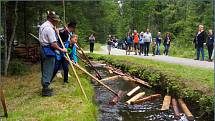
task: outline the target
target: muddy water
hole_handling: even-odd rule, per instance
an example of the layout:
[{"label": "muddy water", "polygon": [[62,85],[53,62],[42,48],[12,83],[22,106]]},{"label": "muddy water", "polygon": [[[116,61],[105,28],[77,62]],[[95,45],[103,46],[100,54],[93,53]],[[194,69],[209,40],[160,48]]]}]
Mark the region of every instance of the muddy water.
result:
[{"label": "muddy water", "polygon": [[[153,101],[144,102],[144,103],[137,105],[125,105],[124,101],[125,102],[130,98],[126,96],[126,95],[121,98],[120,102],[117,104],[113,106],[108,103],[113,99],[113,94],[112,94],[102,86],[92,80],[95,90],[95,99],[99,107],[99,111],[100,113],[98,119],[98,121],[187,121],[185,114],[181,114],[181,118],[180,120],[176,120],[174,117],[173,109],[171,107],[169,111],[163,112],[160,111],[161,107],[162,107],[163,97],[161,97]],[[120,78],[121,79],[104,81],[104,83],[111,87],[111,88],[117,92],[121,90],[127,92],[139,85],[132,82],[124,80]],[[147,94],[144,95],[146,96],[159,93],[160,92],[156,92],[151,89],[146,88],[142,86],[140,90],[138,90],[135,94],[143,91]],[[104,78],[112,76],[113,76],[113,74],[109,74],[107,70],[102,68],[97,68],[103,79]]]}]

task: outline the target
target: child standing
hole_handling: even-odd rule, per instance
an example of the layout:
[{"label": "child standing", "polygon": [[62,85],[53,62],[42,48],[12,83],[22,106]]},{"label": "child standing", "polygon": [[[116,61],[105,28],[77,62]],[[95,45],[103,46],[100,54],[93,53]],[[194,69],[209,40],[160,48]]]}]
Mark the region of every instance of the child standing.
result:
[{"label": "child standing", "polygon": [[151,56],[155,56],[155,53],[156,43],[155,39],[153,39],[152,44],[152,49],[153,55]]},{"label": "child standing", "polygon": [[73,34],[70,39],[70,43],[68,49],[68,51],[71,61],[75,63],[76,65],[78,60],[77,58],[77,54],[76,50],[77,48],[77,44],[76,44],[78,40],[78,36],[75,34]]}]

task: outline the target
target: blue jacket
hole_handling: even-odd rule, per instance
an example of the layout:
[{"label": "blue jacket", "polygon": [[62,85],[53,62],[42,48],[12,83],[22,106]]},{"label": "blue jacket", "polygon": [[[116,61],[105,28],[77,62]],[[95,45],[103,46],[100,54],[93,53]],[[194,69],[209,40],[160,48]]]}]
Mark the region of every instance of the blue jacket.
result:
[{"label": "blue jacket", "polygon": [[68,48],[72,49],[71,50],[71,53],[69,53],[70,59],[74,61],[76,64],[78,60],[77,58],[77,54],[76,49],[77,49],[76,44],[72,44],[72,46]]},{"label": "blue jacket", "polygon": [[214,36],[212,35],[213,36],[208,36],[207,45],[207,46],[212,45],[213,45],[214,41]]},{"label": "blue jacket", "polygon": [[[56,58],[57,60],[61,60],[63,56],[64,58],[65,54],[66,53],[63,53],[58,50],[54,51],[56,52]],[[68,38],[64,43],[65,48],[68,49],[70,41],[70,36],[68,36]],[[61,41],[60,43],[59,37],[57,42],[58,46],[62,48]],[[73,32],[69,33],[72,34],[72,33]]]},{"label": "blue jacket", "polygon": [[139,39],[139,43],[142,44],[144,43],[144,38],[140,36]]},{"label": "blue jacket", "polygon": [[161,39],[158,39],[161,37],[157,36],[156,39],[156,44],[160,44],[161,43]]}]

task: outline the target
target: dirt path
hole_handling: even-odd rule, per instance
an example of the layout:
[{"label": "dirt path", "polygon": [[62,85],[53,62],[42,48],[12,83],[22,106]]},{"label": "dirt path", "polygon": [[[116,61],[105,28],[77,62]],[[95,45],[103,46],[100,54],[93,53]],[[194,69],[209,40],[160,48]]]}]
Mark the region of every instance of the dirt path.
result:
[{"label": "dirt path", "polygon": [[[185,65],[189,66],[205,68],[212,69],[214,68],[214,63],[212,62],[205,61],[201,61],[185,58],[174,57],[168,56],[159,55],[153,56],[151,54],[148,56],[138,55],[134,55],[134,52],[131,52],[131,54],[126,56],[130,56],[140,58],[149,59],[158,61],[162,61],[170,63]],[[117,48],[112,48],[111,53],[113,55],[126,55],[125,52],[125,50],[115,49]],[[103,54],[108,54],[107,47],[108,46],[101,46],[101,51],[97,51],[94,53]]]}]

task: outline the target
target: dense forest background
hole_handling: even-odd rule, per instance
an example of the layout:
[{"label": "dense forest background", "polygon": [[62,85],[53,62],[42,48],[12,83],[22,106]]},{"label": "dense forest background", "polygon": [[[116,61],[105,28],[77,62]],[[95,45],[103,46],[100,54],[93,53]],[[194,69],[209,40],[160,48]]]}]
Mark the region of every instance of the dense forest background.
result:
[{"label": "dense forest background", "polygon": [[[205,26],[205,30],[213,29],[213,9],[212,0],[120,0],[121,4],[120,5],[118,0],[81,1],[59,1],[1,1],[1,25],[0,29],[1,37],[1,55],[4,59],[5,65],[9,65],[10,59],[10,53],[13,52],[13,46],[14,40],[20,44],[27,46],[38,42],[29,35],[30,32],[38,36],[38,25],[40,25],[46,21],[46,10],[54,10],[61,18],[67,22],[74,19],[77,23],[77,33],[82,47],[86,44],[88,44],[88,37],[94,32],[97,43],[105,43],[108,34],[114,35],[119,39],[125,38],[128,31],[133,31],[135,28],[138,32],[145,31],[148,27],[151,31],[154,38],[159,30],[164,37],[166,32],[172,32],[173,40],[170,52],[171,56],[194,58],[195,54],[194,44],[192,43],[199,24],[203,24]],[[62,28],[62,25],[58,26]]]},{"label": "dense forest background", "polygon": [[[96,38],[99,42],[104,43],[108,34],[116,35],[118,39],[124,38],[129,30],[137,29],[138,32],[145,31],[146,28],[150,28],[151,31],[154,37],[159,30],[163,33],[168,31],[173,34],[176,45],[180,47],[191,47],[194,35],[197,30],[199,24],[203,24],[206,30],[208,29],[212,29],[213,25],[213,12],[212,1],[208,0],[138,0],[123,0],[121,9],[119,6],[118,1],[114,0],[106,0],[104,1],[65,1],[65,19],[67,23],[71,20],[75,20],[78,22],[78,26],[77,30],[79,35],[82,39],[86,40],[91,33],[95,33]],[[21,43],[30,44],[32,39],[27,33],[31,32],[37,35],[38,30],[37,26],[46,20],[46,10],[54,10],[63,19],[64,12],[63,11],[63,2],[61,1],[44,2],[34,1],[25,1],[21,2],[18,2],[18,25],[17,23],[15,38]],[[5,6],[8,8],[6,16],[8,19],[6,20],[11,20],[11,25],[13,25],[14,10],[15,6],[15,2],[1,2],[1,31],[3,34],[5,19]]]}]

